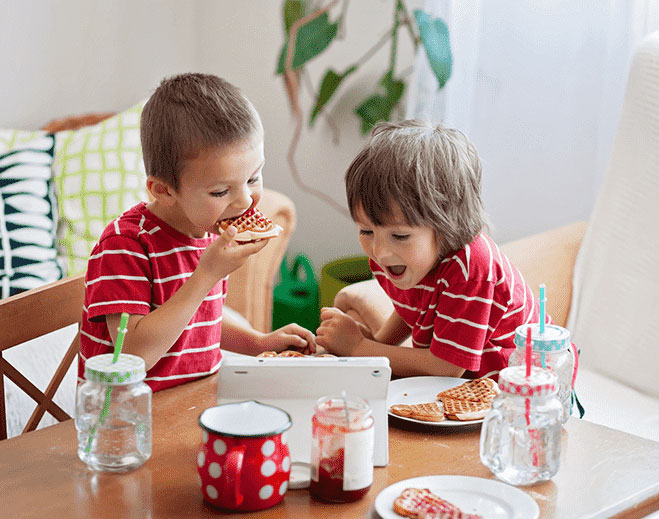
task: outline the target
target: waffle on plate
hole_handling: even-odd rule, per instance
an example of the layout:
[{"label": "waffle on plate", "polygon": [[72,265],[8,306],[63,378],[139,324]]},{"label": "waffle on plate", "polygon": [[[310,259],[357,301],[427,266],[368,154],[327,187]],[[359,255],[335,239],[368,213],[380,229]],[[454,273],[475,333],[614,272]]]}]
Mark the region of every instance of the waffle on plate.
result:
[{"label": "waffle on plate", "polygon": [[498,384],[490,378],[480,378],[466,381],[460,385],[441,392],[437,394],[437,401],[417,404],[397,404],[390,407],[390,412],[395,415],[416,420],[430,422],[439,422],[445,419],[461,421],[469,421],[481,419],[489,412],[493,400],[499,392]]},{"label": "waffle on plate", "polygon": [[480,515],[464,513],[458,507],[434,494],[429,489],[407,488],[394,500],[393,507],[394,511],[399,515],[415,519],[482,519]]}]

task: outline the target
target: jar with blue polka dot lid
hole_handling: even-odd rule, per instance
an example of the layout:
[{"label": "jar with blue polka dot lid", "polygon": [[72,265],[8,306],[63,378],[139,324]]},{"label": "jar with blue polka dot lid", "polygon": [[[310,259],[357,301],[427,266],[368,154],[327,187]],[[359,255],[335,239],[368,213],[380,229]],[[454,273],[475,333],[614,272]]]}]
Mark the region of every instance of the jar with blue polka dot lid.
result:
[{"label": "jar with blue polka dot lid", "polygon": [[548,480],[556,474],[559,468],[562,426],[560,421],[562,406],[557,397],[558,383],[556,374],[549,369],[532,366],[527,376],[526,366],[515,366],[503,369],[499,374],[499,387],[501,391],[493,401],[491,410],[486,416],[482,425],[480,441],[480,459],[499,479],[513,485],[528,485],[540,481]]},{"label": "jar with blue polka dot lid", "polygon": [[543,331],[538,323],[520,325],[516,328],[514,340],[516,348],[510,356],[508,366],[519,366],[525,364],[525,343],[528,329],[531,328],[532,350],[532,365],[549,369],[555,372],[558,378],[558,397],[562,405],[561,423],[565,424],[571,413],[573,381],[575,373],[575,357],[571,343],[569,330],[553,324],[546,324]]},{"label": "jar with blue polka dot lid", "polygon": [[75,422],[78,439],[78,457],[94,470],[116,472],[123,472],[137,468],[150,458],[152,449],[151,435],[152,423],[152,391],[144,381],[146,373],[144,360],[138,356],[127,354],[118,354],[115,362],[114,354],[102,354],[87,359],[85,366],[85,382],[78,386],[76,397]]}]

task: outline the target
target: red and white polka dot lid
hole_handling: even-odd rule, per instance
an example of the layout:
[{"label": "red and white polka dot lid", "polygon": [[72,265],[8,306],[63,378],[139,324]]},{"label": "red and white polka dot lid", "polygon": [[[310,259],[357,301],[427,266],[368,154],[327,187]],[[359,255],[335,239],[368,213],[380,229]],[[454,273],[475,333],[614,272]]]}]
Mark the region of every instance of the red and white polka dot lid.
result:
[{"label": "red and white polka dot lid", "polygon": [[512,394],[522,396],[545,396],[555,394],[558,389],[558,382],[556,374],[549,369],[532,366],[530,376],[526,378],[526,366],[522,365],[521,366],[507,367],[500,371],[499,376],[499,388],[503,391]]}]

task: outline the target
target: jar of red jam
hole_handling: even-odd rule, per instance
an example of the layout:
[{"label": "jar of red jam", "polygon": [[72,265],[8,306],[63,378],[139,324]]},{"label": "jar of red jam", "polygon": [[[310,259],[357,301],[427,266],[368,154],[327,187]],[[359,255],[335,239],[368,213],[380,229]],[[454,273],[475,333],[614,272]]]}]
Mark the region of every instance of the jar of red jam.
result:
[{"label": "jar of red jam", "polygon": [[351,502],[361,498],[370,490],[373,480],[374,424],[372,411],[367,402],[358,397],[340,396],[322,397],[316,402],[312,422],[312,447],[310,492],[317,499],[332,502]]}]

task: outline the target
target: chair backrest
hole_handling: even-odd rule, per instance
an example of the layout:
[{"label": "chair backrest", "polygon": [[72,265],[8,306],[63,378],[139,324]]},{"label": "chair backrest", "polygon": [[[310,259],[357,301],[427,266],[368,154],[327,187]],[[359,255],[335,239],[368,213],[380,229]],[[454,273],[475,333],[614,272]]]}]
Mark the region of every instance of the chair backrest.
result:
[{"label": "chair backrest", "polygon": [[[79,337],[84,295],[84,273],[42,286],[0,301],[0,321],[2,328],[0,335],[0,440],[7,438],[7,417],[5,403],[4,375],[8,378],[38,404],[26,424],[23,432],[35,430],[46,411],[59,421],[64,421],[72,418],[54,402],[53,398],[67,371],[79,350]],[[3,357],[3,352],[23,343],[73,324],[78,324],[78,331],[73,342],[68,349],[44,392],[40,390]]]},{"label": "chair backrest", "polygon": [[608,169],[576,261],[573,282],[573,294],[568,324],[575,343],[581,350],[582,365],[659,398],[659,379],[656,372],[659,361],[659,328],[656,323],[659,306],[659,129],[659,31],[646,38],[636,51],[631,67],[621,114]]}]

